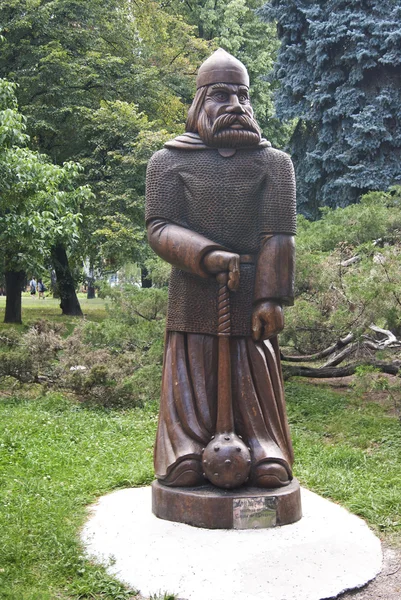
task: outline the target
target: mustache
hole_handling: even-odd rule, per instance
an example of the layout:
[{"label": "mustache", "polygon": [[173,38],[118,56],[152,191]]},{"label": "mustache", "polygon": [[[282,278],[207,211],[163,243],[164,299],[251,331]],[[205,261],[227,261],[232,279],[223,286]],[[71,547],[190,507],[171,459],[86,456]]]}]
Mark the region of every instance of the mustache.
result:
[{"label": "mustache", "polygon": [[[205,110],[201,110],[197,122],[197,129],[200,136],[203,141],[207,146],[217,148],[238,148],[251,147],[256,145],[260,142],[261,136],[261,131],[256,121],[248,115],[228,114],[220,115],[213,124]],[[241,123],[243,129],[234,129],[229,127],[235,123]],[[215,125],[217,122],[217,129]]]},{"label": "mustache", "polygon": [[232,125],[237,123],[241,125],[244,129],[250,131],[260,134],[260,130],[255,120],[247,115],[241,114],[224,114],[218,117],[217,117],[213,124],[212,129],[213,135],[224,129],[228,128]]}]

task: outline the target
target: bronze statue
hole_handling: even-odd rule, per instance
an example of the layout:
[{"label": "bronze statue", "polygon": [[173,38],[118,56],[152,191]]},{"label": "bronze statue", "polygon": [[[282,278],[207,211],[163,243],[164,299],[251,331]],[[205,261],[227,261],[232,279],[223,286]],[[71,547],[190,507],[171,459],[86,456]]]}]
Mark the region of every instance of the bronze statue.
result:
[{"label": "bronze statue", "polygon": [[290,158],[262,138],[249,100],[249,76],[243,64],[220,48],[199,69],[196,95],[188,114],[186,133],[165,144],[165,148],[154,154],[148,166],[146,215],[149,243],[159,256],[173,265],[171,273],[160,412],[155,453],[156,478],[165,486],[194,487],[211,482],[220,488],[235,488],[247,481],[248,486],[271,489],[287,486],[292,480],[293,454],[286,414],[277,335],[284,327],[282,306],[293,302],[294,265],[294,240],[296,221],[294,172]]}]

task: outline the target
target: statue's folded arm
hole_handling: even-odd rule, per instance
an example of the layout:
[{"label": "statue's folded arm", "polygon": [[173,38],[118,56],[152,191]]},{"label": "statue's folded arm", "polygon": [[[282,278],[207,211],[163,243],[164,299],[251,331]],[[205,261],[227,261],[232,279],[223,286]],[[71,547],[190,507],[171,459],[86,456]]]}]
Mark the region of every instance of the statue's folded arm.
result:
[{"label": "statue's folded arm", "polygon": [[149,244],[152,248],[162,259],[183,270],[200,276],[204,278],[210,277],[202,264],[204,256],[209,252],[213,250],[225,250],[224,247],[210,240],[204,236],[198,233],[164,219],[156,218],[149,221],[147,227]]}]

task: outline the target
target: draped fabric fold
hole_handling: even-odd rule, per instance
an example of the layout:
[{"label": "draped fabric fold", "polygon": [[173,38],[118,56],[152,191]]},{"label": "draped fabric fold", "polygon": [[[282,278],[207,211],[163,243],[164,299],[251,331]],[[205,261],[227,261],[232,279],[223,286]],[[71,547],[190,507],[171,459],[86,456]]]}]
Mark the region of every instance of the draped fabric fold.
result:
[{"label": "draped fabric fold", "polygon": [[[215,427],[217,412],[217,378],[218,338],[212,335],[175,332],[167,332],[161,398],[161,413],[164,417],[159,422],[155,452],[155,467],[157,479],[163,481],[177,464],[184,460],[201,461],[202,448],[209,442]],[[235,428],[237,434],[242,435],[251,449],[253,467],[267,460],[284,464],[290,473],[293,460],[293,454],[285,408],[279,353],[276,339],[261,343],[254,343],[251,338],[234,337],[229,340],[232,368],[232,388]]]}]

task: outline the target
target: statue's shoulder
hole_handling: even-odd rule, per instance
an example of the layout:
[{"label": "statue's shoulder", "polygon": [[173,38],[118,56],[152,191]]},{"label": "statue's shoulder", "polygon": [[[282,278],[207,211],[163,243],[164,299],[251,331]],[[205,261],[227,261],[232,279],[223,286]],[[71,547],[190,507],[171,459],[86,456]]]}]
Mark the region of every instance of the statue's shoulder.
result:
[{"label": "statue's shoulder", "polygon": [[148,162],[148,171],[154,169],[161,167],[165,168],[170,165],[174,164],[176,161],[176,153],[172,152],[169,148],[164,147],[154,153],[151,157]]},{"label": "statue's shoulder", "polygon": [[276,148],[274,148],[270,143],[270,147],[266,147],[265,153],[271,160],[284,161],[290,160],[290,158],[289,154],[283,151]]},{"label": "statue's shoulder", "polygon": [[165,143],[163,148],[154,153],[148,163],[148,168],[157,165],[166,165],[179,163],[187,154],[187,152],[180,152],[178,151],[197,150],[211,150],[202,141],[198,134],[190,133],[185,133]]},{"label": "statue's shoulder", "polygon": [[149,182],[153,178],[159,178],[160,176],[167,177],[174,177],[179,174],[183,166],[187,163],[188,152],[183,152],[174,148],[164,147],[153,154],[147,164],[147,178]]},{"label": "statue's shoulder", "polygon": [[270,147],[265,148],[264,153],[265,160],[269,163],[270,166],[274,166],[278,168],[285,168],[292,167],[292,162],[291,158],[289,154],[283,151],[273,147],[270,144]]},{"label": "statue's shoulder", "polygon": [[198,133],[187,132],[165,143],[165,148],[169,149],[192,150],[201,150],[209,148],[204,144]]}]

